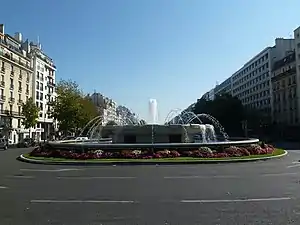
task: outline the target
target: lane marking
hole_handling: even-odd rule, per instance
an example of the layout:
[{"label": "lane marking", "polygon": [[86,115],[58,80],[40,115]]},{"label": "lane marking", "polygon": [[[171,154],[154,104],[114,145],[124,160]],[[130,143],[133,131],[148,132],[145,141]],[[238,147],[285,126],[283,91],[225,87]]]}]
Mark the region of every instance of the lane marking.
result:
[{"label": "lane marking", "polygon": [[80,180],[84,180],[99,179],[136,179],[136,177],[69,177],[63,176],[65,177],[55,177],[58,179],[67,179]]},{"label": "lane marking", "polygon": [[0,189],[7,189],[9,187],[1,186],[0,185]]},{"label": "lane marking", "polygon": [[20,169],[20,171],[24,171],[39,172],[65,172],[72,171],[76,171],[85,170],[83,169],[69,168],[71,169],[51,169],[53,170],[49,169]]},{"label": "lane marking", "polygon": [[289,168],[300,167],[300,163],[297,164],[295,163],[292,165],[286,167]]},{"label": "lane marking", "polygon": [[290,200],[293,198],[286,197],[283,197],[279,198],[266,198],[248,199],[231,199],[210,200],[182,200],[179,202],[184,203],[226,203],[243,202],[255,202],[272,201],[279,201]]},{"label": "lane marking", "polygon": [[29,202],[34,203],[99,203],[97,204],[101,203],[105,204],[106,203],[123,203],[128,204],[138,203],[137,201],[119,200],[120,201],[116,200],[32,200]]},{"label": "lane marking", "polygon": [[239,176],[227,175],[222,175],[218,176],[165,176],[164,179],[203,179],[218,178],[239,178]]},{"label": "lane marking", "polygon": [[32,176],[28,176],[18,175],[14,175],[12,176],[8,176],[8,178],[14,178],[27,179],[32,179],[36,177]]},{"label": "lane marking", "polygon": [[[244,176],[226,175],[218,175],[214,176],[165,176],[164,179],[231,179],[229,178],[236,179],[241,179],[245,178]],[[282,173],[258,174],[247,174],[254,177],[253,178],[259,177],[278,176],[282,176],[295,175],[300,174],[300,173],[294,172],[291,172],[287,173]]]},{"label": "lane marking", "polygon": [[279,176],[292,175],[296,175],[300,173],[292,172],[290,173],[279,173],[275,174],[277,173],[271,174],[264,174],[260,175],[265,177],[268,176]]}]

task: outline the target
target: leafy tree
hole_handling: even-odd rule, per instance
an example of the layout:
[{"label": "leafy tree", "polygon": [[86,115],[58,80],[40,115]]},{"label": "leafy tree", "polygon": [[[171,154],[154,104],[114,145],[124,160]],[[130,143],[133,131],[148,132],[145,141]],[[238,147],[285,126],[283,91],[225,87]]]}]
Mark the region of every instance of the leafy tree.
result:
[{"label": "leafy tree", "polygon": [[66,81],[62,80],[58,82],[56,90],[57,94],[56,100],[49,103],[51,116],[58,120],[59,130],[66,133],[69,131],[76,133],[80,129],[91,119],[95,116],[97,112],[96,107],[92,104],[90,100],[84,96],[77,83],[70,80]]},{"label": "leafy tree", "polygon": [[25,117],[22,122],[22,125],[24,125],[25,129],[28,129],[35,126],[37,123],[37,121],[40,109],[38,108],[32,98],[30,98],[26,101],[27,102],[22,104],[22,115]]},{"label": "leafy tree", "polygon": [[108,121],[106,125],[108,126],[112,126],[119,125],[114,121]]},{"label": "leafy tree", "polygon": [[[211,115],[217,119],[221,123],[225,129],[225,131],[232,135],[239,135],[242,131],[241,123],[245,118],[245,113],[244,108],[241,102],[237,97],[233,97],[228,94],[224,94],[216,97],[213,101],[207,101],[203,99],[198,100],[194,108],[194,113],[198,114],[202,113],[206,113]],[[197,122],[196,120],[193,122]]]}]

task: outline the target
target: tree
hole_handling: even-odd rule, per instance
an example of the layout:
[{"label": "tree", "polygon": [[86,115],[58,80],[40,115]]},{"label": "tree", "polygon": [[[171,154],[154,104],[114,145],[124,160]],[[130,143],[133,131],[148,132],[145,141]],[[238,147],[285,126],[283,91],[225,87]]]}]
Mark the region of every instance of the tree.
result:
[{"label": "tree", "polygon": [[245,119],[245,113],[244,108],[241,102],[237,97],[233,97],[228,94],[225,94],[218,96],[212,101],[207,101],[203,99],[198,100],[196,104],[194,109],[194,113],[197,114],[204,113],[209,114],[216,118],[223,126],[226,132],[232,135],[236,135],[241,134],[242,130],[241,122]]},{"label": "tree", "polygon": [[83,128],[87,122],[98,114],[96,108],[88,98],[84,97],[83,92],[79,89],[79,85],[75,82],[70,80],[66,81],[62,80],[58,82],[56,90],[57,94],[55,101],[49,102],[51,116],[58,120],[59,130],[66,133],[69,131],[77,133],[81,128]]},{"label": "tree", "polygon": [[37,123],[37,121],[39,114],[40,109],[37,107],[32,98],[30,98],[26,101],[27,102],[22,104],[22,115],[25,117],[22,122],[22,125],[24,125],[25,129],[28,129],[35,126]]}]

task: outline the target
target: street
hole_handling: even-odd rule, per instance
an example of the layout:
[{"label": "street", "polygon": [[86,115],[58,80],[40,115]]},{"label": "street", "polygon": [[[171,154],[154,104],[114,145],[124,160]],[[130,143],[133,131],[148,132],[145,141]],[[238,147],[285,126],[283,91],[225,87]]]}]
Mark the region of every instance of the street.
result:
[{"label": "street", "polygon": [[295,150],[289,151],[289,155],[283,158],[271,160],[246,163],[185,165],[174,165],[116,166],[62,166],[30,164],[17,161],[16,157],[21,153],[27,152],[31,149],[10,149],[6,151],[0,151],[0,198],[1,202],[0,219],[0,225],[26,225],[63,224],[67,225],[146,224],[176,224],[180,225],[199,224],[209,225],[222,224],[230,225],[237,224],[300,224],[300,162],[300,151]]}]

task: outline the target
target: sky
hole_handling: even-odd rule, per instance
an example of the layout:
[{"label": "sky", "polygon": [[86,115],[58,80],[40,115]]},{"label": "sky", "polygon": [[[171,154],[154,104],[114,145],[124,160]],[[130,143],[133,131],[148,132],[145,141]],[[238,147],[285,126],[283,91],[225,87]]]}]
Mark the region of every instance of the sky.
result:
[{"label": "sky", "polygon": [[22,1],[11,1],[2,1],[1,9],[0,22],[5,24],[5,32],[11,34],[21,31],[23,38],[37,41],[38,37],[46,54],[54,60],[57,67],[57,80],[64,79],[71,79],[79,84],[85,93],[99,92],[115,100],[118,104],[125,105],[136,113],[140,118],[149,119],[149,99],[157,99],[159,121],[163,123],[170,110],[176,109],[184,109],[194,102],[206,92],[213,88],[217,82],[221,83],[251,58],[267,46],[272,46],[276,37],[292,37],[294,29],[300,26],[300,0],[253,0],[249,1],[233,0],[123,0],[51,0],[46,1],[34,0]]}]

